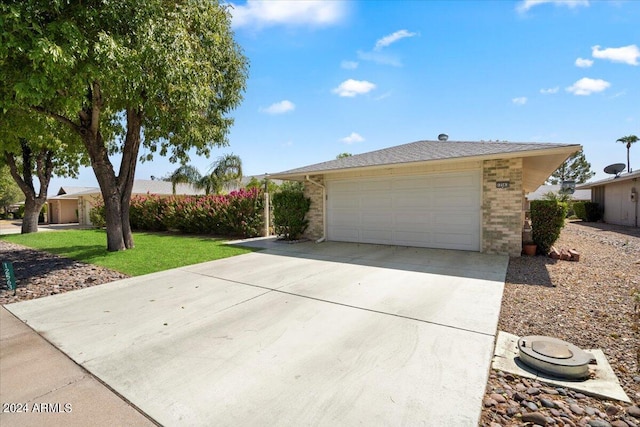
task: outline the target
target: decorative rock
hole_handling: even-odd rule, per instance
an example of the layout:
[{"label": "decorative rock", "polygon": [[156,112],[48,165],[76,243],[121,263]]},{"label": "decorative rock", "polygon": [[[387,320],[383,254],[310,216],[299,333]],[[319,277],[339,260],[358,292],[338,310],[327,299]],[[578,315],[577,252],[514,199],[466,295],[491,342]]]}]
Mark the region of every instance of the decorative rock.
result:
[{"label": "decorative rock", "polygon": [[520,392],[516,392],[514,395],[514,400],[518,402],[522,401],[527,399],[527,395],[524,394]]},{"label": "decorative rock", "polygon": [[556,404],[552,401],[548,399],[544,398],[540,398],[540,400],[539,400],[542,406],[548,408],[556,408]]},{"label": "decorative rock", "polygon": [[620,408],[614,405],[607,405],[605,409],[606,414],[610,417],[612,417],[616,415],[620,412]]},{"label": "decorative rock", "polygon": [[565,396],[567,395],[567,390],[563,388],[556,388],[556,390],[560,395]]},{"label": "decorative rock", "polygon": [[595,415],[597,411],[596,410],[595,408],[589,407],[588,406],[584,408],[584,409],[587,414],[591,416]]},{"label": "decorative rock", "polygon": [[490,398],[497,402],[498,403],[506,403],[506,401],[505,397],[500,394],[494,393],[490,395]]},{"label": "decorative rock", "polygon": [[586,395],[585,395],[581,393],[575,393],[573,397],[576,399],[581,400],[586,399]]},{"label": "decorative rock", "polygon": [[606,421],[597,419],[593,419],[595,420],[591,420],[587,421],[587,424],[591,427],[612,427],[610,423]]},{"label": "decorative rock", "polygon": [[530,396],[535,396],[539,394],[540,394],[540,389],[535,387],[530,387],[532,388],[527,389],[527,394],[532,395]]},{"label": "decorative rock", "polygon": [[633,405],[635,406],[631,406],[626,409],[627,414],[636,418],[640,419],[640,407]]},{"label": "decorative rock", "polygon": [[506,415],[509,417],[513,417],[516,414],[520,412],[519,409],[519,407],[515,406],[509,406],[506,411]]},{"label": "decorative rock", "polygon": [[526,413],[522,415],[522,421],[525,422],[530,422],[544,427],[548,425],[548,423],[546,417],[542,414],[538,412],[535,412],[531,413]]},{"label": "decorative rock", "polygon": [[622,420],[616,420],[611,423],[611,426],[614,427],[629,427],[629,425],[625,422]]},{"label": "decorative rock", "polygon": [[570,404],[569,408],[571,411],[572,412],[577,415],[581,415],[584,414],[585,411],[579,406],[577,404],[573,403],[574,404]]},{"label": "decorative rock", "polygon": [[491,398],[485,398],[483,401],[484,406],[486,407],[490,407],[497,406],[498,404],[498,402]]},{"label": "decorative rock", "polygon": [[529,401],[528,403],[527,401],[525,406],[530,410],[534,412],[537,411],[538,411],[539,408],[538,407],[534,402]]},{"label": "decorative rock", "polygon": [[526,386],[520,383],[517,383],[515,387],[517,391],[522,392],[526,390],[527,388]]}]

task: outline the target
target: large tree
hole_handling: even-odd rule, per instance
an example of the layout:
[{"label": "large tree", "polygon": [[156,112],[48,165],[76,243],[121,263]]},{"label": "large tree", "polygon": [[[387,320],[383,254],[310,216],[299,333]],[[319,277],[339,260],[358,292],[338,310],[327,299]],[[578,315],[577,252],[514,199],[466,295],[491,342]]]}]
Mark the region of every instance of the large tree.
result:
[{"label": "large tree", "polygon": [[[79,136],[88,155],[104,199],[108,250],[115,251],[133,247],[129,216],[130,199],[138,157],[151,161],[154,154],[169,155],[171,161],[188,162],[189,151],[208,156],[212,147],[226,145],[228,130],[234,121],[227,115],[240,103],[247,76],[247,61],[233,37],[228,7],[211,0],[148,0],[141,2],[130,0],[110,1],[100,0],[71,1],[67,0],[8,0],[0,5],[2,28],[0,35],[0,73],[4,80],[0,93],[0,108],[11,107],[34,111],[58,120]],[[120,153],[120,162],[117,173],[109,155]]]},{"label": "large tree", "polygon": [[632,170],[630,166],[630,151],[631,145],[637,142],[638,142],[639,138],[635,135],[628,135],[617,140],[616,142],[620,142],[626,145],[627,151],[627,172],[631,174]]},{"label": "large tree", "polygon": [[[10,110],[0,113],[0,142],[0,165],[5,165],[14,181],[24,196],[24,214],[20,231],[24,234],[38,231],[38,217],[47,199],[47,192],[52,175],[76,177],[80,164],[87,164],[86,158],[80,150],[79,138],[54,120],[28,111]],[[38,186],[34,182],[34,175],[38,180]]]},{"label": "large tree", "polygon": [[591,164],[586,159],[585,154],[581,151],[571,156],[564,162],[559,167],[551,176],[547,181],[551,184],[560,184],[564,181],[570,180],[575,181],[576,184],[581,184],[587,181],[596,174],[591,169]]}]

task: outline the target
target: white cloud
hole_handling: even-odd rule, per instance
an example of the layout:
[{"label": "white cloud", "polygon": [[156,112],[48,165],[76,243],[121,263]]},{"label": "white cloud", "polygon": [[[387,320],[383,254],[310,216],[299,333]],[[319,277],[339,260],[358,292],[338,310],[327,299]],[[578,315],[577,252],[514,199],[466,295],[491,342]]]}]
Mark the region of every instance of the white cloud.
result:
[{"label": "white cloud", "polygon": [[359,59],[385,65],[389,65],[397,67],[402,67],[403,64],[401,62],[397,57],[384,53],[375,51],[371,52],[358,51],[357,54]]},{"label": "white cloud", "polygon": [[333,89],[333,93],[335,93],[342,97],[354,97],[357,95],[365,94],[376,88],[376,84],[366,81],[361,81],[349,79],[341,83],[338,87]]},{"label": "white cloud", "polygon": [[355,61],[349,61],[345,60],[341,62],[341,68],[352,70],[350,69],[355,69],[358,67],[359,63]]},{"label": "white cloud", "polygon": [[517,105],[523,105],[527,103],[527,97],[517,97],[512,99],[512,102]]},{"label": "white cloud", "polygon": [[554,87],[552,88],[546,88],[540,89],[540,93],[543,94],[554,94],[558,92],[559,91],[559,87]]},{"label": "white cloud", "polygon": [[282,114],[295,110],[295,104],[288,100],[284,100],[273,104],[266,108],[261,108],[260,111],[269,114],[275,115]]},{"label": "white cloud", "polygon": [[617,48],[606,48],[601,50],[599,46],[592,46],[592,55],[594,58],[605,59],[615,62],[625,63],[631,65],[639,65],[638,59],[640,58],[640,49],[635,44]]},{"label": "white cloud", "polygon": [[610,87],[610,83],[604,80],[600,79],[593,79],[585,77],[577,81],[571,86],[566,88],[567,91],[577,95],[587,96],[593,93],[601,92],[605,90]]},{"label": "white cloud", "polygon": [[381,39],[377,40],[375,45],[374,50],[378,51],[385,47],[390,45],[395,42],[404,38],[413,37],[419,34],[418,33],[410,32],[407,30],[403,29],[383,37]]},{"label": "white cloud", "polygon": [[340,140],[341,141],[347,144],[351,144],[359,142],[363,142],[365,140],[362,136],[355,132],[352,132],[349,136],[345,137]]},{"label": "white cloud", "polygon": [[592,66],[594,62],[593,60],[581,58],[577,58],[575,61],[575,65],[578,67],[584,68],[588,68]]},{"label": "white cloud", "polygon": [[522,0],[516,8],[519,12],[523,13],[527,11],[536,6],[546,4],[553,4],[557,6],[565,6],[571,8],[575,8],[581,6],[588,7],[590,3],[589,0]]},{"label": "white cloud", "polygon": [[233,27],[244,27],[261,28],[270,26],[283,25],[300,26],[304,25],[317,26],[326,26],[340,22],[346,13],[346,3],[337,1],[307,0],[306,1],[286,0],[270,1],[266,0],[248,0],[244,5],[231,4],[232,23]]}]

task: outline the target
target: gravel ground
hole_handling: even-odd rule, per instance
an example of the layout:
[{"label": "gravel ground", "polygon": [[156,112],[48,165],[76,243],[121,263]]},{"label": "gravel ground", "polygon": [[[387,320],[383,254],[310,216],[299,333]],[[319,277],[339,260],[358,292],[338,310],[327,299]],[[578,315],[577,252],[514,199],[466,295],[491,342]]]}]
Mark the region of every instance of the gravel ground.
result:
[{"label": "gravel ground", "polygon": [[[640,427],[640,368],[637,357],[640,346],[640,330],[634,324],[634,305],[632,294],[640,289],[640,229],[577,222],[567,224],[556,244],[558,248],[576,249],[581,255],[580,262],[555,261],[545,257],[523,257],[510,259],[498,329],[517,335],[548,335],[569,341],[582,348],[602,348],[633,405],[589,397],[567,389],[558,388],[497,371],[492,371],[488,382],[480,425],[489,427],[538,425],[545,426]],[[0,240],[0,260],[12,260],[18,284],[16,295],[7,289],[4,280],[0,288],[0,304],[36,298],[101,284],[128,277],[124,274],[52,255]]]},{"label": "gravel ground", "polygon": [[631,294],[640,291],[640,230],[603,224],[574,222],[566,224],[556,245],[557,248],[576,249],[581,255],[580,262],[556,261],[542,256],[512,258],[509,264],[498,329],[520,336],[531,335],[548,335],[568,341],[584,349],[597,348],[602,349],[633,405],[593,398],[566,389],[562,389],[492,370],[488,382],[480,426],[506,426],[545,425],[640,427],[640,368],[637,357],[640,350],[640,332],[634,324],[634,301]]},{"label": "gravel ground", "polygon": [[97,285],[129,277],[125,274],[97,266],[87,264],[32,249],[19,245],[0,240],[0,261],[12,261],[17,284],[16,295],[8,289],[4,277],[0,283],[0,304],[5,304],[47,296]]}]

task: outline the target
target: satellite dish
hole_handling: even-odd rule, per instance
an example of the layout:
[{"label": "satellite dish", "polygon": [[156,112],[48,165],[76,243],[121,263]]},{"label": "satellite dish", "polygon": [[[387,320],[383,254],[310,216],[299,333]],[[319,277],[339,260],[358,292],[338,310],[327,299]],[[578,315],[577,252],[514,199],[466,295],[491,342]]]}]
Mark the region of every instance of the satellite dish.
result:
[{"label": "satellite dish", "polygon": [[604,172],[608,174],[613,174],[617,178],[620,174],[621,172],[625,170],[626,166],[622,163],[618,163],[616,164],[612,164],[604,168]]},{"label": "satellite dish", "polygon": [[441,141],[447,141],[448,139],[448,135],[443,133],[438,135],[438,140]]}]

